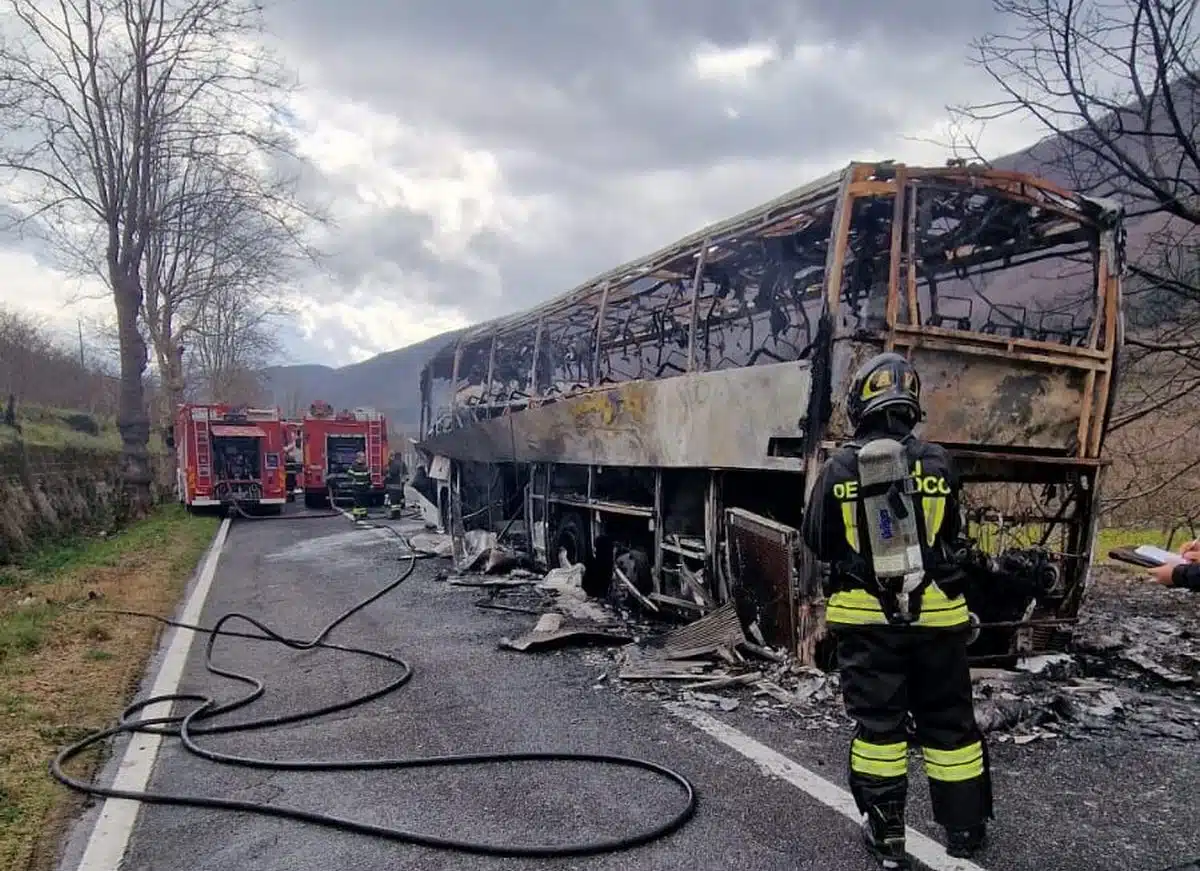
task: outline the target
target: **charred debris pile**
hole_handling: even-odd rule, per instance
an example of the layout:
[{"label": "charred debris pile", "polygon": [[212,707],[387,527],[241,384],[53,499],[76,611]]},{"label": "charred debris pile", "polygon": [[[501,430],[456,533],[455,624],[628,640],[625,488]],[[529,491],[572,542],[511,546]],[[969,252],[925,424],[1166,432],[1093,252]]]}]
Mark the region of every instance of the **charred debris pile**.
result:
[{"label": "charred debris pile", "polygon": [[[443,582],[484,594],[474,602],[477,607],[529,615],[532,622],[525,634],[502,639],[501,648],[530,654],[567,647],[584,647],[583,658],[597,668],[596,687],[718,711],[794,717],[805,730],[848,725],[842,709],[837,674],[799,663],[791,654],[765,645],[756,623],[732,603],[713,608],[697,589],[688,608],[672,607],[643,595],[617,565],[607,590],[596,590],[581,563],[542,574],[525,566],[519,554],[496,545],[493,538],[469,534],[460,553],[451,554],[448,537],[442,550],[457,567],[438,576]],[[1101,566],[1070,652],[1023,658],[1005,668],[981,667],[972,670],[979,724],[1000,743],[1028,744],[1036,741],[1134,735],[1188,741],[1200,739],[1200,597],[1151,585],[1121,569]]]}]

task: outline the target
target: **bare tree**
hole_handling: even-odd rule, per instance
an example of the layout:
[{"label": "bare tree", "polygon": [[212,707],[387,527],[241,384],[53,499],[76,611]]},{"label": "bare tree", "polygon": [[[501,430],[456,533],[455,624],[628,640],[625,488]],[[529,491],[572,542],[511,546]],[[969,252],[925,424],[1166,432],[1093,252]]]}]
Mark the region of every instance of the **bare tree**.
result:
[{"label": "bare tree", "polygon": [[291,419],[299,419],[303,417],[307,409],[302,403],[302,395],[300,390],[297,386],[288,392],[287,411],[287,417]]},{"label": "bare tree", "polygon": [[[122,367],[119,425],[123,443],[124,477],[134,511],[144,510],[150,499],[151,472],[147,450],[149,427],[143,379],[149,348],[138,325],[143,306],[148,244],[165,223],[170,200],[159,196],[167,157],[194,150],[210,155],[238,154],[234,146],[249,119],[271,118],[270,94],[259,89],[266,80],[257,59],[246,54],[260,27],[260,7],[246,0],[7,0],[13,43],[0,53],[0,127],[8,134],[0,151],[0,167],[13,174],[8,190],[27,227],[43,232],[67,266],[97,269],[113,292]],[[244,148],[258,136],[252,132],[240,139]]]},{"label": "bare tree", "polygon": [[[270,157],[272,166],[294,162],[289,135],[267,124],[220,138],[202,151],[191,145],[184,154],[161,154],[157,183],[152,191],[160,221],[151,233],[146,249],[143,317],[155,351],[158,370],[163,381],[168,417],[183,396],[185,386],[181,349],[209,316],[210,300],[236,294],[254,299],[250,306],[268,311],[278,304],[279,292],[298,264],[318,258],[305,239],[308,228],[324,220],[324,215],[299,200],[295,176],[261,168],[253,158]],[[285,93],[284,82],[271,83],[271,91]]]},{"label": "bare tree", "polygon": [[[243,155],[203,154],[193,150],[181,155],[163,155],[155,197],[163,203],[160,224],[152,231],[146,250],[143,320],[154,352],[160,387],[157,406],[159,427],[169,428],[186,391],[185,347],[195,340],[204,352],[214,339],[201,333],[211,328],[211,300],[228,300],[234,293],[250,300],[249,306],[270,310],[293,266],[314,256],[304,241],[304,229],[319,216],[297,203],[292,179],[254,169]],[[269,144],[272,154],[286,154],[288,142],[268,129],[255,138],[255,145]],[[231,338],[249,343],[248,353],[260,352],[257,334],[240,331]],[[247,375],[241,382],[257,385],[257,376]],[[228,394],[234,388],[223,383],[218,392]],[[204,392],[211,394],[214,386],[207,382]],[[239,389],[242,394],[255,391],[248,386]]]},{"label": "bare tree", "polygon": [[[1038,170],[1088,194],[1120,199],[1130,217],[1131,280],[1126,289],[1134,327],[1128,341],[1133,362],[1151,354],[1183,355],[1176,363],[1199,363],[1200,291],[1198,258],[1200,247],[1200,85],[1198,3],[1173,0],[993,0],[1008,28],[975,41],[976,62],[990,75],[1000,93],[998,100],[951,108],[957,135],[954,144],[978,155],[979,135],[989,122],[1009,116],[1033,119],[1048,137],[1031,151]],[[1162,407],[1173,395],[1165,392],[1142,404],[1120,425]],[[1200,387],[1200,365],[1190,366],[1190,387]]]},{"label": "bare tree", "polygon": [[223,401],[237,404],[258,401],[264,391],[258,372],[279,350],[273,320],[282,314],[284,310],[268,307],[262,300],[230,288],[218,288],[208,295],[194,320],[190,342],[191,383],[196,396],[212,401]]},{"label": "bare tree", "polygon": [[1001,95],[999,100],[952,109],[959,120],[982,124],[1012,115],[1037,120],[1045,134],[1054,136],[1054,154],[1043,154],[1073,187],[1098,195],[1118,197],[1132,204],[1134,213],[1165,212],[1194,225],[1200,223],[1200,145],[1196,138],[1198,122],[1197,3],[1174,0],[993,0],[1008,27],[1004,33],[987,35],[974,43],[975,61],[990,75]]},{"label": "bare tree", "polygon": [[[1111,424],[1115,431],[1129,430],[1108,447],[1124,469],[1144,469],[1119,486],[1110,509],[1117,513],[1163,506],[1165,490],[1182,475],[1195,475],[1197,421],[1177,401],[1200,392],[1200,136],[1200,23],[1197,3],[1177,0],[993,0],[1007,27],[975,42],[976,62],[991,76],[1000,96],[995,101],[952,108],[957,146],[979,157],[979,137],[991,121],[1010,116],[1035,121],[1047,137],[1016,160],[1017,168],[1030,168],[1082,192],[1121,200],[1127,211],[1129,274],[1126,284],[1127,331],[1121,394]],[[1172,509],[1181,519],[1194,509]]]}]

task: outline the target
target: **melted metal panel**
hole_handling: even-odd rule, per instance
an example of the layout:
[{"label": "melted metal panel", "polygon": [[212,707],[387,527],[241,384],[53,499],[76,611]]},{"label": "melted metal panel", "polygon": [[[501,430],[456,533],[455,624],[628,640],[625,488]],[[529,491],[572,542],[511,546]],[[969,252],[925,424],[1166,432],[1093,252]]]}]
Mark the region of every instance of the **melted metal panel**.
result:
[{"label": "melted metal panel", "polygon": [[1052,368],[1011,358],[972,357],[962,354],[917,350],[911,358],[921,376],[927,418],[923,431],[924,437],[937,442],[1073,451],[1076,447],[1087,374],[1079,369]]},{"label": "melted metal panel", "polygon": [[546,462],[593,465],[763,469],[798,469],[799,459],[767,456],[771,438],[799,438],[811,380],[806,364],[784,363],[649,381],[636,381],[586,393],[456,429],[429,439],[422,448],[457,459],[487,462]]},{"label": "melted metal panel", "polygon": [[[1013,356],[979,356],[964,342],[961,350],[911,349],[910,358],[921,377],[923,403],[926,415],[921,431],[922,438],[947,445],[977,445],[990,451],[1010,447],[1021,450],[1034,449],[1069,455],[1078,451],[1077,435],[1087,388],[1087,369],[1055,367]],[[829,437],[838,439],[849,436],[850,428],[845,416],[845,400],[855,368],[880,350],[873,344],[853,343],[833,390],[834,409]]]}]

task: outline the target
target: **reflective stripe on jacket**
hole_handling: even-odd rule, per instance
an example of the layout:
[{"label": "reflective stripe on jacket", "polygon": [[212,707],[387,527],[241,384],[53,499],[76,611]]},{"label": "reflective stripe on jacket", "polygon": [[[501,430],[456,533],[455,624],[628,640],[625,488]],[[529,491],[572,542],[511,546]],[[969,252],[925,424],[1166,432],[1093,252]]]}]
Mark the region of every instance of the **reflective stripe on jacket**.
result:
[{"label": "reflective stripe on jacket", "polygon": [[[877,596],[862,588],[853,588],[835,592],[827,603],[825,617],[827,622],[845,625],[879,625],[888,623]],[[931,582],[922,595],[922,602],[919,617],[912,625],[934,628],[951,628],[966,625],[969,621],[969,615],[965,599],[960,595],[950,599],[936,584]]]}]

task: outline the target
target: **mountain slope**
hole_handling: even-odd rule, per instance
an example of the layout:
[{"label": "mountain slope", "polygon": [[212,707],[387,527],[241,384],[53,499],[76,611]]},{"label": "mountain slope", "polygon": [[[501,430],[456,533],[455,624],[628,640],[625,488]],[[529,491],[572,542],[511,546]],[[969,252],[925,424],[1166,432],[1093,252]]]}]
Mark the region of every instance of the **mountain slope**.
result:
[{"label": "mountain slope", "polygon": [[415,430],[419,420],[420,408],[419,376],[422,367],[433,354],[458,336],[461,331],[451,331],[410,346],[381,354],[359,363],[336,368],[318,365],[275,366],[264,370],[264,382],[272,404],[278,405],[288,416],[300,417],[313,401],[324,400],[336,408],[373,407],[387,415],[394,428]]}]

